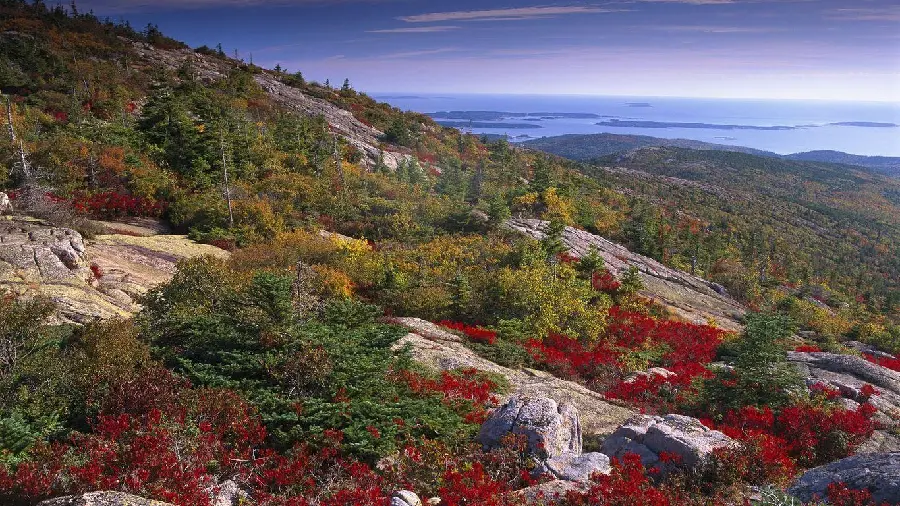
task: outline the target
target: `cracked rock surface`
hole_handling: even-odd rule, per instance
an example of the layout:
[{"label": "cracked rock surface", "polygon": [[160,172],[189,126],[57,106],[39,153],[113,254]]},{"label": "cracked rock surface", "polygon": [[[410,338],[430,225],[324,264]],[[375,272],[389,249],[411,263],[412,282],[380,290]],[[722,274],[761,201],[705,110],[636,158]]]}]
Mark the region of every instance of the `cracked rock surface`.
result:
[{"label": "cracked rock surface", "polygon": [[[651,258],[631,252],[626,248],[605,238],[571,227],[566,227],[563,233],[562,242],[573,256],[580,258],[594,248],[603,259],[606,267],[614,276],[619,277],[632,266],[637,268],[645,287],[641,294],[661,304],[682,318],[693,323],[705,324],[712,319],[722,328],[729,330],[738,330],[742,328],[738,320],[747,310],[724,291],[723,287],[686,272],[670,268]],[[539,240],[544,238],[548,222],[535,219],[511,219],[506,222],[505,227]]]}]

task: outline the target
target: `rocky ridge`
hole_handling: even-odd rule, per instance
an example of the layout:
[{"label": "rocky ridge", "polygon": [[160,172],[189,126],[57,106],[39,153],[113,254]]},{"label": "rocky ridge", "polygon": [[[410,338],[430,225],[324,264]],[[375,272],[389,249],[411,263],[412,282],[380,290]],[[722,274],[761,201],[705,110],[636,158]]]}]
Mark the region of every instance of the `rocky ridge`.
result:
[{"label": "rocky ridge", "polygon": [[[747,311],[743,306],[727,294],[721,286],[685,272],[670,268],[653,259],[631,252],[627,248],[602,237],[571,227],[566,227],[561,240],[571,255],[580,258],[593,249],[602,257],[608,270],[618,278],[632,266],[637,268],[645,287],[641,294],[663,305],[678,316],[695,323],[705,324],[712,320],[720,327],[729,330],[738,330],[742,328],[738,320]],[[511,219],[504,224],[507,228],[539,240],[544,238],[548,222],[535,219]]]},{"label": "rocky ridge", "polygon": [[31,296],[40,295],[47,297],[57,305],[56,321],[71,323],[84,323],[91,320],[130,316],[140,308],[136,301],[149,289],[170,279],[174,274],[178,260],[202,255],[227,256],[227,252],[211,246],[194,243],[185,236],[161,234],[149,227],[119,224],[101,224],[109,232],[87,241],[76,230],[51,225],[39,220],[23,216],[2,216],[0,220],[0,288],[17,295]]},{"label": "rocky ridge", "polygon": [[[366,155],[365,162],[367,166],[373,167],[381,156],[385,165],[392,170],[397,168],[398,164],[411,156],[384,148],[379,140],[385,133],[356,119],[351,113],[323,99],[307,95],[298,89],[282,83],[272,72],[264,70],[254,75],[254,80],[277,103],[303,115],[322,116],[333,130]],[[159,65],[170,70],[177,70],[188,64],[197,79],[207,82],[212,82],[226,77],[235,64],[235,62],[201,54],[191,49],[169,50],[160,49],[146,43],[134,43],[135,49],[142,60],[152,65]]]}]

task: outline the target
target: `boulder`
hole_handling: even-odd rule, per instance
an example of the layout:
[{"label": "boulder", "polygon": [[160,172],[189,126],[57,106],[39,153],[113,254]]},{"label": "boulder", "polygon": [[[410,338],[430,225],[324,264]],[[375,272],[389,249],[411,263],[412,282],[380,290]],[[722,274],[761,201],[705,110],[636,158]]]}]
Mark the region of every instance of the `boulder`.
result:
[{"label": "boulder", "polygon": [[852,456],[809,470],[796,480],[788,490],[789,494],[805,502],[826,497],[828,485],[832,483],[844,483],[848,488],[856,490],[869,489],[876,504],[900,504],[900,451],[889,453],[878,453]]},{"label": "boulder", "polygon": [[5,214],[13,212],[13,206],[11,200],[6,193],[0,191],[0,214]]},{"label": "boulder", "polygon": [[621,458],[628,453],[634,453],[640,456],[643,464],[649,467],[658,463],[663,452],[677,456],[686,467],[694,467],[701,463],[716,449],[732,447],[738,444],[721,432],[707,428],[699,420],[681,415],[670,414],[661,417],[655,416],[637,415],[624,424],[601,444],[601,452],[611,458]]},{"label": "boulder", "polygon": [[605,455],[596,451],[579,455],[569,453],[546,460],[536,467],[532,474],[538,476],[548,474],[560,480],[583,482],[588,481],[594,473],[608,474],[611,470],[610,459]]},{"label": "boulder", "polygon": [[406,490],[401,490],[393,493],[390,502],[390,506],[424,506],[418,495],[413,492]]},{"label": "boulder", "polygon": [[513,396],[506,404],[495,410],[482,426],[477,439],[483,445],[490,448],[499,446],[502,438],[509,433],[526,435],[528,442],[528,452],[542,459],[550,459],[567,454],[580,454],[582,449],[582,435],[576,408],[568,404],[558,404],[555,400],[546,397],[538,398],[523,396]]},{"label": "boulder", "polygon": [[149,228],[121,223],[94,223],[114,233],[100,235],[86,242],[76,230],[58,227],[37,219],[18,216],[0,216],[0,288],[17,296],[32,297],[40,295],[53,301],[57,307],[52,323],[83,323],[98,319],[129,317],[141,308],[136,301],[151,288],[172,278],[180,259],[204,255],[226,257],[228,253],[214,246],[197,244],[185,236],[163,235]]},{"label": "boulder", "polygon": [[102,491],[104,492],[93,492],[80,495],[67,496],[47,500],[38,504],[38,506],[172,506],[171,504],[147,499],[132,495],[120,492]]}]

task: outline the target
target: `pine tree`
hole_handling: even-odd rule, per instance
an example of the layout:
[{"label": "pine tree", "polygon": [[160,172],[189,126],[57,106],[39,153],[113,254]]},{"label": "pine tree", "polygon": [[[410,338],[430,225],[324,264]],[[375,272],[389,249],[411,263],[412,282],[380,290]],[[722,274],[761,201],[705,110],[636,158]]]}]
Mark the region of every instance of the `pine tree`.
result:
[{"label": "pine tree", "polygon": [[466,197],[466,201],[471,204],[476,205],[481,200],[484,178],[484,167],[483,162],[479,162],[476,168],[468,189]]},{"label": "pine tree", "polygon": [[545,157],[539,156],[534,162],[532,170],[532,180],[530,184],[530,190],[538,193],[542,193],[553,185],[551,169],[549,162]]},{"label": "pine tree", "polygon": [[349,79],[345,77],[345,79],[342,86],[341,91],[345,93],[352,91],[352,90]]}]

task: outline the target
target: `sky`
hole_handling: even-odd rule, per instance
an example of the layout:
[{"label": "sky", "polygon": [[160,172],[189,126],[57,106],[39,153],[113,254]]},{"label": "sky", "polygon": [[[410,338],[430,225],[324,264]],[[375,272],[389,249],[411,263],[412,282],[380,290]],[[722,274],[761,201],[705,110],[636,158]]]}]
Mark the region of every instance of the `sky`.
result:
[{"label": "sky", "polygon": [[828,100],[900,102],[900,0],[604,0],[581,2],[482,0],[78,0],[79,10],[93,10],[98,16],[127,20],[136,28],[156,23],[164,33],[194,46],[221,44],[227,52],[270,69],[277,64],[289,71],[301,71],[307,79],[340,84],[347,77],[354,88],[371,93],[459,93],[560,94]]}]

